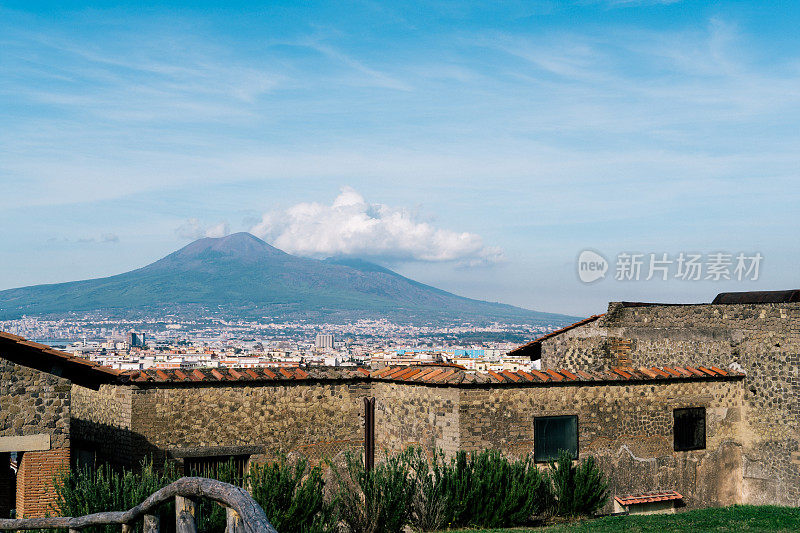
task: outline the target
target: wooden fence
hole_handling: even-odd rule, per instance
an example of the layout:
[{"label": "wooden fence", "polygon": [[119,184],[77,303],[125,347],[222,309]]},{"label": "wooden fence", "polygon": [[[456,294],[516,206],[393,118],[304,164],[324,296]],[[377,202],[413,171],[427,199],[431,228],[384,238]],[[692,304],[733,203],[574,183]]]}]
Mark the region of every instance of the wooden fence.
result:
[{"label": "wooden fence", "polygon": [[133,533],[135,523],[142,518],[144,533],[160,533],[159,507],[174,498],[176,510],[176,533],[197,533],[196,514],[198,500],[205,499],[216,502],[227,508],[226,533],[277,533],[268,520],[263,510],[244,489],[215,480],[197,477],[184,477],[157,491],[140,504],[130,510],[98,513],[79,517],[58,517],[19,519],[0,519],[0,531],[36,530],[41,529],[68,529],[70,533],[79,533],[83,529],[90,526],[111,525],[120,525],[122,533]]}]

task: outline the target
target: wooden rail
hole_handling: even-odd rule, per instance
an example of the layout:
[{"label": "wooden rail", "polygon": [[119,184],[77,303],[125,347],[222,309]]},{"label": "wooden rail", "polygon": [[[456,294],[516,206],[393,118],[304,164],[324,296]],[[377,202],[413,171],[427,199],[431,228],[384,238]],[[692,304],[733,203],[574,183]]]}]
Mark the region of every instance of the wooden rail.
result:
[{"label": "wooden rail", "polygon": [[0,530],[12,531],[42,529],[68,529],[70,533],[78,533],[85,528],[91,526],[119,524],[123,533],[132,533],[134,522],[143,518],[143,533],[159,533],[160,525],[157,511],[158,507],[174,498],[176,506],[176,533],[196,533],[197,499],[207,499],[218,503],[226,507],[227,511],[226,533],[277,533],[268,520],[263,510],[244,489],[212,479],[193,477],[184,477],[159,490],[135,507],[127,511],[104,512],[80,517],[62,517],[19,519],[0,519]]}]

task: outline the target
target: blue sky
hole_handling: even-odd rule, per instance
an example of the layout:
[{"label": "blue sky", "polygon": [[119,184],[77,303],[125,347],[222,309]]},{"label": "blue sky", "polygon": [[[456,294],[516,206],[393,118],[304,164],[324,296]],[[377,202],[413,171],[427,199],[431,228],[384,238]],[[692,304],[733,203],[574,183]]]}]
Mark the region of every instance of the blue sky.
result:
[{"label": "blue sky", "polygon": [[[706,301],[722,290],[797,288],[800,182],[800,5],[794,2],[586,1],[573,2],[273,2],[263,4],[220,2],[1,2],[0,11],[0,288],[111,275],[146,264],[200,236],[250,230],[290,251],[316,257],[334,254],[364,255],[413,278],[468,296],[575,315],[602,312],[608,300]],[[764,257],[758,281],[602,281],[584,285],[576,274],[576,256],[587,247],[613,260],[619,253],[760,252]]]}]

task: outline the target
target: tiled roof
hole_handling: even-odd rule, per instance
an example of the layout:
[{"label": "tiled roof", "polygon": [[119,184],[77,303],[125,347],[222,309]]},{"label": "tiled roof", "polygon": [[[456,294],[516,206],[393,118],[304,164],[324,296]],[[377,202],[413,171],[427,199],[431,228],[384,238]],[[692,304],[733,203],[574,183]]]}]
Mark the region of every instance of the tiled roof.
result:
[{"label": "tiled roof", "polygon": [[570,330],[592,322],[600,318],[606,314],[602,314],[594,315],[546,334],[524,345],[518,347],[508,352],[508,356],[522,355],[522,353],[525,349],[530,347],[552,337],[562,334]]},{"label": "tiled roof", "polygon": [[350,367],[234,368],[228,367],[193,369],[152,369],[133,371],[117,371],[11,334],[0,332],[0,357],[47,372],[52,372],[54,366],[60,365],[66,378],[75,382],[148,384],[167,383],[190,383],[285,382],[305,380],[349,380],[415,383],[434,385],[511,385],[630,381],[691,380],[737,378],[745,374],[712,366],[614,368],[607,372],[589,371],[549,370],[470,372],[460,365],[446,364],[433,364],[402,366],[389,366],[373,371],[363,368]]},{"label": "tiled roof", "polygon": [[432,384],[504,384],[508,385],[534,383],[566,383],[589,382],[638,381],[687,380],[717,378],[737,378],[745,374],[731,370],[724,370],[717,367],[641,367],[637,368],[623,367],[614,368],[607,372],[591,371],[547,370],[515,371],[505,370],[500,372],[490,371],[486,373],[465,371],[450,367],[424,366],[399,366],[382,368],[369,374],[373,380]]},{"label": "tiled roof", "polygon": [[49,346],[31,341],[19,336],[0,331],[0,357],[20,365],[51,373],[53,373],[56,365],[62,369],[62,375],[66,378],[79,383],[85,378],[93,382],[99,381],[114,381],[120,376],[121,372],[88,360],[54,349]]},{"label": "tiled roof", "polygon": [[151,369],[126,371],[120,374],[121,381],[138,384],[153,383],[241,382],[254,382],[314,380],[368,379],[369,371],[359,368],[339,368],[323,367],[302,369],[297,367],[272,369],[268,368],[245,368],[219,367],[217,368],[205,368],[189,370],[185,369]]},{"label": "tiled roof", "polygon": [[654,491],[640,494],[620,496],[615,496],[615,500],[621,505],[626,506],[634,504],[638,504],[656,502],[682,499],[682,495],[674,491]]}]

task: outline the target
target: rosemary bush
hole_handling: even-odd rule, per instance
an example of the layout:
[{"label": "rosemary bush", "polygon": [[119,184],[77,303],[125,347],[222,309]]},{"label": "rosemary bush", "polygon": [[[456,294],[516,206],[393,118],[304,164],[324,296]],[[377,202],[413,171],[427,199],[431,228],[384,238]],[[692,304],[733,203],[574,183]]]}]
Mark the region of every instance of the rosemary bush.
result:
[{"label": "rosemary bush", "polygon": [[[154,468],[152,460],[146,460],[141,463],[140,469],[136,471],[126,469],[116,470],[106,463],[94,469],[87,466],[70,470],[54,480],[54,488],[57,500],[56,505],[51,514],[69,516],[81,516],[98,512],[115,511],[125,511],[138,505],[154,492],[179,478],[173,466],[167,465],[161,473]],[[118,533],[119,526],[89,527],[85,531],[95,533],[105,532],[110,533]],[[174,505],[161,507],[162,522],[170,517],[170,512],[174,513]]]},{"label": "rosemary bush", "polygon": [[271,524],[279,531],[306,533],[324,533],[334,531],[337,523],[334,506],[325,502],[323,496],[324,486],[322,469],[318,466],[310,467],[304,458],[291,465],[285,456],[281,456],[277,462],[251,466],[248,479],[250,491],[254,499],[264,510]]},{"label": "rosemary bush", "polygon": [[597,466],[593,457],[588,457],[576,466],[573,461],[570,453],[562,451],[557,461],[550,463],[550,476],[556,501],[554,508],[554,514],[561,516],[590,516],[605,505],[608,497],[607,484],[604,476]]},{"label": "rosemary bush", "polygon": [[349,452],[344,455],[344,466],[330,462],[335,480],[335,502],[339,517],[350,533],[399,533],[408,522],[411,499],[415,489],[415,480],[410,471],[407,452],[394,456],[388,456],[370,471],[366,470],[361,456]]}]

